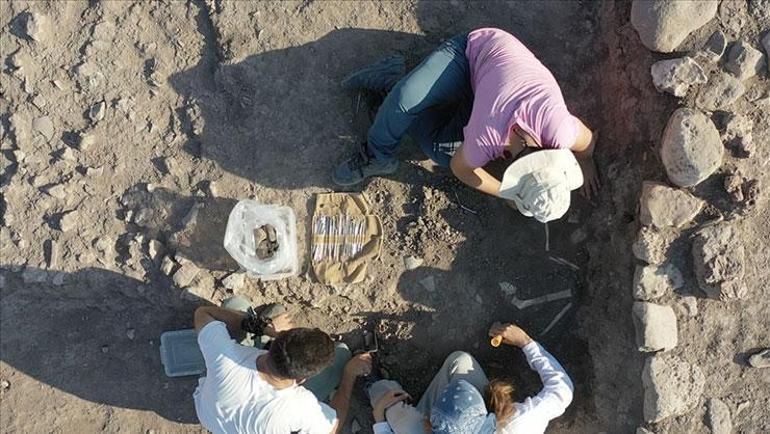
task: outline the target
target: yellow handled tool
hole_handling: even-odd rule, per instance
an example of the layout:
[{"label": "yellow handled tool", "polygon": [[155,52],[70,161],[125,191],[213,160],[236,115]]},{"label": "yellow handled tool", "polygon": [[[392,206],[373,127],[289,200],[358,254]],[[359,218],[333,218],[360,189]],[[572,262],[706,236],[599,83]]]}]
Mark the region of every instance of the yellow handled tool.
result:
[{"label": "yellow handled tool", "polygon": [[491,339],[490,344],[494,347],[498,347],[501,345],[503,338],[501,335],[497,335]]}]

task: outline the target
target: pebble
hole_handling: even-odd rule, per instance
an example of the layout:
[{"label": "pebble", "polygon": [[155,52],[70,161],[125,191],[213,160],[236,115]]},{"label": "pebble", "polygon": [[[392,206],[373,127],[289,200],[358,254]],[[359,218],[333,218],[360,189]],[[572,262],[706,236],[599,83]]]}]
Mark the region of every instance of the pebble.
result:
[{"label": "pebble", "polygon": [[747,117],[736,113],[731,113],[726,122],[724,130],[721,137],[724,142],[734,148],[738,153],[738,157],[746,157],[750,156],[753,149],[752,124],[751,120]]},{"label": "pebble", "polygon": [[409,255],[411,256],[405,256],[403,259],[406,270],[413,270],[420,267],[423,264],[424,260],[420,257],[413,256]]},{"label": "pebble", "polygon": [[65,199],[69,195],[67,187],[65,184],[57,184],[48,187],[44,190],[46,194],[58,199]]},{"label": "pebble", "polygon": [[725,34],[720,30],[716,30],[711,36],[707,42],[704,48],[704,53],[709,60],[713,62],[717,62],[723,55],[725,51],[727,44],[727,40]]},{"label": "pebble", "polygon": [[102,353],[108,353],[109,349],[109,346],[107,345],[103,345],[101,348]]},{"label": "pebble", "polygon": [[695,273],[700,288],[711,298],[724,300],[731,299],[741,299],[747,297],[747,290],[743,282],[743,278],[745,270],[745,249],[742,241],[736,229],[728,223],[722,223],[704,228],[696,234],[692,249]]},{"label": "pebble", "polygon": [[698,309],[697,298],[693,296],[685,296],[681,297],[675,305],[675,309],[683,316],[688,318],[692,318],[696,317],[698,313]]},{"label": "pebble", "polygon": [[[639,219],[642,224],[659,228],[674,227],[679,228],[691,221],[705,206],[705,201],[695,197],[687,191],[675,189],[656,182],[644,181],[642,188],[642,193],[640,197],[640,204]],[[695,177],[681,176],[677,173],[675,177],[681,181],[691,182],[695,179],[699,178],[703,175]],[[677,171],[681,168],[676,166]]]},{"label": "pebble", "polygon": [[135,338],[135,329],[131,328],[130,328],[126,330],[126,335],[129,340],[134,340]]},{"label": "pebble", "polygon": [[70,211],[62,216],[59,222],[59,229],[63,232],[68,232],[76,227],[79,220],[79,213],[76,211]]},{"label": "pebble", "polygon": [[661,92],[667,92],[681,98],[686,95],[691,86],[707,82],[707,77],[698,63],[690,57],[682,57],[684,58],[662,60],[654,63],[651,67],[651,72],[653,83],[657,90]]},{"label": "pebble", "polygon": [[663,353],[646,358],[642,374],[642,380],[644,392],[644,418],[646,422],[655,423],[670,417],[682,415],[693,409],[701,402],[701,398],[705,385],[705,377],[698,366],[689,364],[677,356],[671,354]]},{"label": "pebble", "polygon": [[94,123],[96,123],[104,119],[105,114],[106,110],[106,105],[105,101],[100,101],[90,107],[88,114],[90,120]]},{"label": "pebble", "polygon": [[739,41],[734,44],[730,50],[727,61],[725,65],[725,69],[735,75],[739,80],[744,81],[756,75],[760,72],[762,64],[762,53],[754,48],[745,41]]},{"label": "pebble", "polygon": [[94,136],[90,134],[80,133],[78,140],[78,148],[82,151],[86,151],[94,145],[96,140]]},{"label": "pebble", "polygon": [[0,380],[0,389],[4,390],[8,390],[9,389],[11,385],[9,381],[5,380]]},{"label": "pebble", "polygon": [[770,348],[768,348],[750,356],[748,361],[750,366],[756,368],[770,368]]},{"label": "pebble", "polygon": [[159,241],[155,239],[151,239],[148,243],[148,254],[152,260],[156,260],[165,250],[163,244]]},{"label": "pebble", "polygon": [[708,425],[710,426],[712,434],[730,434],[732,431],[732,426],[729,407],[724,402],[716,398],[712,398],[707,403],[707,417]]},{"label": "pebble", "polygon": [[34,13],[28,13],[24,21],[24,30],[26,35],[31,39],[37,42],[42,42],[47,38],[49,26],[49,21],[47,17],[38,13],[32,12]]},{"label": "pebble", "polygon": [[703,87],[696,100],[696,106],[703,108],[710,111],[723,110],[727,108],[743,95],[746,90],[740,79],[723,72],[715,72],[709,79],[708,84]]},{"label": "pebble", "polygon": [[32,129],[46,139],[46,141],[51,141],[54,135],[54,128],[52,120],[49,116],[35,117],[32,122]]},{"label": "pebble", "polygon": [[[672,115],[668,122],[663,134],[660,150],[660,155],[669,179],[674,184],[681,187],[690,187],[698,184],[707,178],[722,165],[724,150],[719,134],[711,119],[701,112],[688,108],[679,108]],[[687,203],[695,204],[691,200]]]},{"label": "pebble", "polygon": [[66,273],[62,272],[57,272],[54,276],[52,280],[52,284],[56,286],[61,286],[65,283]]},{"label": "pebble", "polygon": [[65,161],[69,161],[73,162],[77,160],[77,156],[75,155],[75,151],[71,148],[67,146],[63,150],[60,155],[61,160]]},{"label": "pebble", "polygon": [[164,256],[160,269],[164,275],[171,275],[177,265],[171,257],[167,255],[168,256]]},{"label": "pebble", "polygon": [[355,419],[351,422],[351,427],[350,429],[353,434],[355,434],[361,431],[361,426],[359,422]]},{"label": "pebble", "polygon": [[647,302],[634,302],[632,310],[633,314],[633,321],[636,332],[636,343],[640,352],[650,352],[667,351],[676,347],[678,343],[678,335],[676,315],[671,307]]},{"label": "pebble", "polygon": [[246,272],[236,272],[238,273],[233,273],[222,279],[222,283],[225,288],[234,291],[238,291],[242,289],[245,283]]}]

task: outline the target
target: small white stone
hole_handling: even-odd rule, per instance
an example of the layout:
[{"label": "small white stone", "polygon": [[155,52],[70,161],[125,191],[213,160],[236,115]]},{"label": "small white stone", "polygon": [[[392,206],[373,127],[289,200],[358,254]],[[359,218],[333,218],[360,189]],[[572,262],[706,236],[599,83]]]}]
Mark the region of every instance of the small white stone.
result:
[{"label": "small white stone", "polygon": [[175,261],[169,256],[165,256],[162,261],[162,263],[160,268],[164,275],[171,275],[177,265]]},{"label": "small white stone", "polygon": [[59,222],[59,229],[63,232],[67,232],[75,228],[79,221],[79,213],[76,211],[72,211],[67,213],[62,216]]},{"label": "small white stone", "polygon": [[94,123],[98,122],[104,119],[106,110],[106,105],[105,101],[100,101],[90,107],[88,115],[90,120]]},{"label": "small white stone", "polygon": [[436,288],[435,277],[433,276],[429,276],[420,280],[419,283],[426,291],[431,292],[435,292]]},{"label": "small white stone", "polygon": [[126,334],[129,340],[134,340],[135,338],[135,330],[132,328],[130,328],[126,330]]},{"label": "small white stone", "polygon": [[403,259],[406,270],[413,270],[420,267],[423,263],[424,262],[422,258],[409,255],[411,256],[405,256]]}]

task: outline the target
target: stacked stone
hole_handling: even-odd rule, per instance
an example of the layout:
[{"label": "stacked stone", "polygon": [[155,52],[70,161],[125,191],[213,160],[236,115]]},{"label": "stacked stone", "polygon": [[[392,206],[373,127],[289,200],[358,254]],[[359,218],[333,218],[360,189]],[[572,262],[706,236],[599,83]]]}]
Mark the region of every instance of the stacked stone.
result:
[{"label": "stacked stone", "polygon": [[[747,40],[738,40],[728,48],[728,41],[723,31],[715,31],[703,47],[682,57],[660,60],[651,66],[652,83],[657,90],[685,99],[685,106],[674,110],[661,137],[660,152],[668,183],[647,181],[643,183],[640,201],[639,220],[642,226],[632,247],[638,262],[634,276],[632,313],[638,350],[647,354],[642,376],[644,391],[644,417],[646,422],[655,423],[674,416],[684,415],[701,404],[706,379],[700,369],[677,356],[674,350],[678,343],[677,318],[672,304],[685,316],[698,315],[696,298],[676,295],[675,291],[684,286],[685,280],[679,269],[667,260],[668,248],[684,229],[691,229],[695,218],[708,204],[693,195],[692,189],[713,175],[723,165],[725,144],[733,148],[735,157],[748,157],[752,150],[751,123],[744,116],[730,112],[732,105],[746,93],[745,83],[764,71],[766,57]],[[743,283],[745,253],[738,228],[721,216],[696,232],[692,248],[693,264],[698,286],[708,297],[721,300],[746,298],[748,292]],[[715,18],[719,4],[717,0],[696,1],[633,0],[631,22],[644,45],[652,51],[666,53],[674,52],[690,34]],[[735,202],[744,201],[752,188],[758,189],[756,181],[746,180],[737,172],[725,178],[725,188]],[[729,409],[716,397],[709,401],[710,424],[714,432],[729,432]],[[711,117],[714,111],[728,111],[721,136]],[[770,32],[761,41],[770,59]],[[726,52],[727,59],[719,65]]]}]

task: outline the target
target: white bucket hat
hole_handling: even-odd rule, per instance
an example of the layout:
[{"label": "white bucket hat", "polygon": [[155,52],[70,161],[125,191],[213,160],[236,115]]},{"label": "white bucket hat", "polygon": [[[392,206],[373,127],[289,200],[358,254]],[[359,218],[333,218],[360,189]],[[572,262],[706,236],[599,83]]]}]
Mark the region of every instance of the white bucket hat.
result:
[{"label": "white bucket hat", "polygon": [[560,218],[568,211],[570,204],[570,192],[582,186],[583,180],[581,168],[571,151],[564,149],[541,150],[522,157],[511,164],[505,171],[499,193],[500,197],[514,201],[519,211],[527,217],[533,217],[537,220],[544,223]]}]

